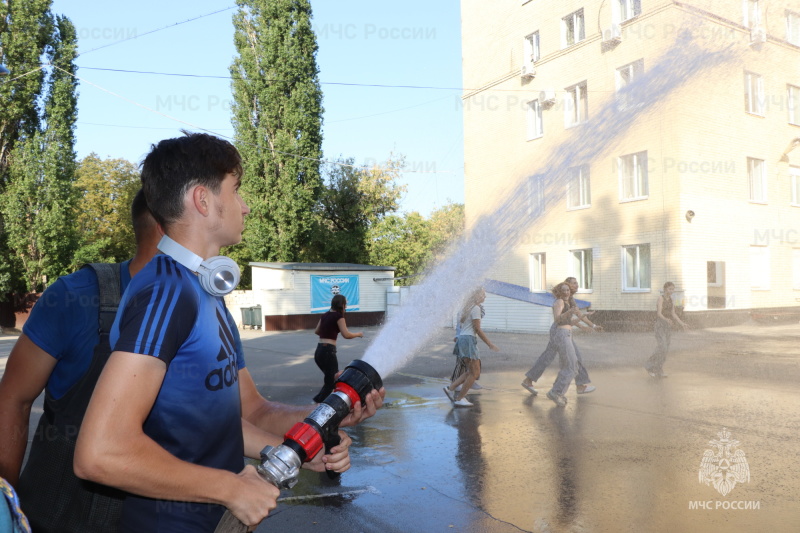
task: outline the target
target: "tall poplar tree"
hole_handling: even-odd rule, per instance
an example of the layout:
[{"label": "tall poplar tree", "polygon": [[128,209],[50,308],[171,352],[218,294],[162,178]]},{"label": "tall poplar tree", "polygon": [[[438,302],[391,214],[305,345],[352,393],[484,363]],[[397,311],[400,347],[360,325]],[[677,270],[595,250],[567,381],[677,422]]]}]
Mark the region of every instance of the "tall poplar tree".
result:
[{"label": "tall poplar tree", "polygon": [[234,15],[235,43],[238,54],[231,67],[233,95],[232,118],[237,146],[243,157],[244,172],[242,194],[252,211],[246,222],[243,245],[230,253],[240,261],[302,261],[302,247],[312,228],[314,217],[313,209],[322,188],[320,169],[322,134],[322,98],[316,61],[317,42],[311,26],[312,10],[309,0],[236,0],[240,10]]},{"label": "tall poplar tree", "polygon": [[[73,185],[75,170],[74,131],[77,114],[77,101],[74,60],[77,53],[77,34],[69,19],[50,14],[50,0],[31,0],[24,2],[3,1],[0,5],[2,21],[0,36],[3,48],[2,59],[12,72],[9,80],[0,82],[0,96],[5,104],[0,111],[0,252],[0,302],[11,292],[42,290],[46,283],[68,272],[76,244],[74,225],[72,220],[75,191]],[[48,67],[40,70],[43,56]]]}]

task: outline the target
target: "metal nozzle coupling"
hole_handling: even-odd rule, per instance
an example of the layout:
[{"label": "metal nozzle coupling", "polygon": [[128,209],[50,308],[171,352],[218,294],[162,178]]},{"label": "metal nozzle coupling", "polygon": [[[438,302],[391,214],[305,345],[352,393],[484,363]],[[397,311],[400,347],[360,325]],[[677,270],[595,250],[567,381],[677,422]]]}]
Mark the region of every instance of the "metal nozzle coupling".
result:
[{"label": "metal nozzle coupling", "polygon": [[282,444],[276,447],[266,446],[261,452],[261,463],[256,467],[258,472],[263,478],[277,487],[283,489],[288,489],[293,487],[297,483],[302,462],[298,454],[294,450]]}]

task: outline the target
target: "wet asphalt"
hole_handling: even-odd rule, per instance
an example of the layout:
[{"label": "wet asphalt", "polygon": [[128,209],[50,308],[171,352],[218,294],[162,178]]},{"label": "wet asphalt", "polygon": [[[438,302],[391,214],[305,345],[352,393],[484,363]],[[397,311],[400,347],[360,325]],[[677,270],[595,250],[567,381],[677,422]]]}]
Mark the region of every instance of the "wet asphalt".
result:
[{"label": "wet asphalt", "polygon": [[[536,384],[541,393],[534,397],[520,386],[523,375],[546,345],[547,336],[488,332],[500,353],[483,350],[482,390],[467,394],[473,408],[455,408],[442,391],[453,369],[452,330],[443,329],[404,367],[383,379],[387,391],[385,405],[373,418],[348,431],[353,440],[351,469],[337,481],[304,470],[296,487],[283,492],[278,508],[259,527],[257,532],[490,532],[665,532],[800,531],[800,401],[800,324],[747,325],[674,333],[665,379],[650,378],[642,367],[656,343],[651,333],[589,333],[575,336],[596,391],[579,396],[571,386],[564,409],[544,397],[558,370],[555,363]],[[316,338],[311,331],[268,333],[246,329],[242,333],[248,367],[265,398],[286,403],[310,404],[323,378],[313,361]],[[380,328],[365,328],[366,340],[340,340],[338,347],[340,365],[362,357],[367,346],[378,337]],[[727,437],[730,462],[714,460],[706,472],[713,480],[707,484],[699,481],[704,454],[718,451],[711,442]],[[14,340],[0,337],[0,372]]]}]

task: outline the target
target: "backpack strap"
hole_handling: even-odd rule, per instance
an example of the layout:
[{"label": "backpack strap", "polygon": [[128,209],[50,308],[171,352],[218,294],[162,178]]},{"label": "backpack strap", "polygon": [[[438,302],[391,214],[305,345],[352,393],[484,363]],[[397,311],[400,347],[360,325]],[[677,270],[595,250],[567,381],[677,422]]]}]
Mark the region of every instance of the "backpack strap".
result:
[{"label": "backpack strap", "polygon": [[110,264],[108,263],[91,263],[84,266],[93,269],[98,279],[99,295],[99,303],[98,328],[101,338],[105,335],[109,334],[115,318],[121,296],[120,286],[121,282],[120,277],[120,273],[121,263]]}]

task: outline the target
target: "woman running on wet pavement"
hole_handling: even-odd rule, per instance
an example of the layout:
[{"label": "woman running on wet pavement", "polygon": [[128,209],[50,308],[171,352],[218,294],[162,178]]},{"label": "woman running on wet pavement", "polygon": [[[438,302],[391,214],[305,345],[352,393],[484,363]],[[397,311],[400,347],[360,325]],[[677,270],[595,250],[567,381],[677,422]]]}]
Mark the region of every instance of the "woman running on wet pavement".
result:
[{"label": "woman running on wet pavement", "polygon": [[553,314],[556,327],[553,333],[553,340],[559,356],[560,370],[551,390],[547,392],[547,397],[561,407],[566,406],[567,402],[565,395],[570,383],[577,373],[577,360],[572,339],[572,324],[579,320],[580,312],[577,307],[569,305],[571,294],[569,284],[562,282],[555,286],[552,292],[556,299],[553,305]]},{"label": "woman running on wet pavement", "polygon": [[[466,399],[466,395],[476,379],[480,376],[480,359],[477,342],[479,336],[491,350],[496,352],[500,349],[491,342],[481,328],[481,319],[483,315],[483,310],[481,305],[485,299],[485,292],[483,288],[478,288],[469,298],[459,316],[461,330],[457,338],[456,345],[460,357],[467,361],[467,371],[459,376],[447,387],[442,389],[455,406],[462,407],[470,407],[474,405]],[[456,388],[460,386],[461,390],[455,393]]]},{"label": "woman running on wet pavement", "polygon": [[[533,387],[533,382],[537,381],[557,355],[557,351],[554,339],[555,331],[558,325],[554,322],[550,328],[548,345],[528,372],[521,386],[535,396],[539,392]],[[573,338],[572,342],[577,361],[577,372],[575,378],[576,389],[578,394],[590,393],[596,390],[595,386],[590,384],[591,381],[583,364],[581,354]],[[603,330],[601,326],[595,324],[587,317],[594,312],[583,313],[579,309],[576,315],[578,321],[572,323],[583,330],[595,332]],[[577,279],[573,277],[567,277],[564,282],[570,287],[570,298],[567,303],[568,307],[577,307],[574,297],[579,287]],[[585,322],[589,327],[585,326],[580,322]]]}]

